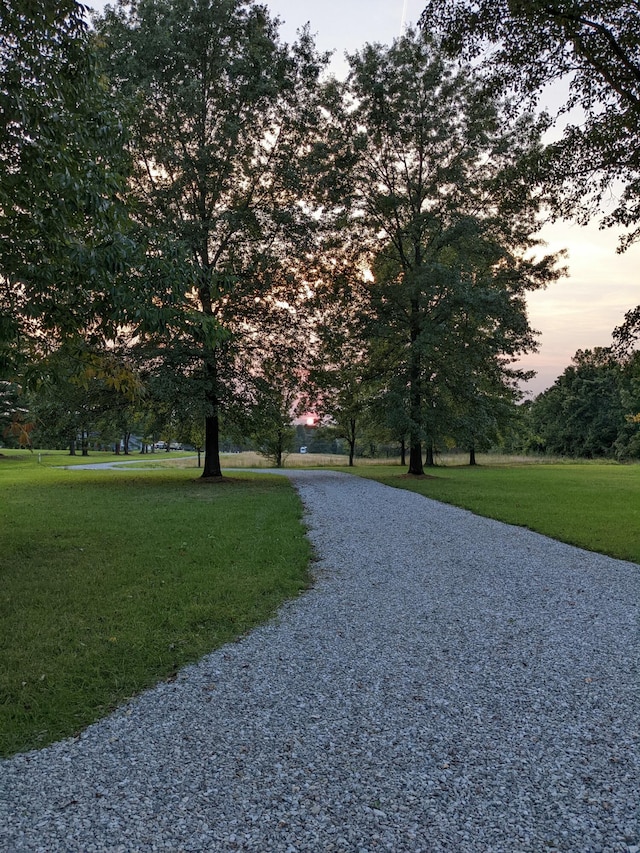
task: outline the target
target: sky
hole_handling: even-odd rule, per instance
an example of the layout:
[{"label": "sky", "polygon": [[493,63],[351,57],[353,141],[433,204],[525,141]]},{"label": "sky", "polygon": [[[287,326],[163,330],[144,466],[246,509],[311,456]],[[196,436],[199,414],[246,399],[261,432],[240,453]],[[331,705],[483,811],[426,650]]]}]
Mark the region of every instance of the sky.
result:
[{"label": "sky", "polygon": [[[621,255],[616,253],[618,234],[612,231],[600,231],[596,221],[583,228],[570,221],[545,226],[542,232],[548,251],[567,250],[568,256],[564,262],[569,268],[569,275],[541,291],[528,295],[528,307],[531,326],[539,332],[539,351],[522,359],[521,367],[537,371],[537,376],[524,387],[528,396],[534,396],[551,385],[569,364],[576,350],[610,345],[612,330],[623,321],[625,312],[640,303],[640,244],[633,246]],[[416,24],[425,4],[424,0],[266,0],[266,4],[281,21],[281,34],[285,41],[293,41],[299,28],[309,23],[319,49],[334,52],[331,69],[337,76],[343,76],[347,66],[343,53],[356,51],[368,42],[389,43],[401,33],[404,25]],[[82,0],[84,4],[99,11],[104,8],[105,0]]]}]

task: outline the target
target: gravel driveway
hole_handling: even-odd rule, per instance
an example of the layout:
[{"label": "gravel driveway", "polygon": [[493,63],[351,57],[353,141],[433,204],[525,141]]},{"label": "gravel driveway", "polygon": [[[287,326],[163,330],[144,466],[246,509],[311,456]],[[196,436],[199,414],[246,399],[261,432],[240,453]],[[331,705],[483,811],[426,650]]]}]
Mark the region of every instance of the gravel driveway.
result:
[{"label": "gravel driveway", "polygon": [[315,587],[282,609],[277,620],[185,669],[174,682],[160,684],[77,738],[0,763],[0,851],[89,852],[96,851],[298,851],[502,853],[640,851],[639,689],[639,567],[563,545],[539,535],[349,475],[323,472],[288,472],[302,496],[317,557]]}]

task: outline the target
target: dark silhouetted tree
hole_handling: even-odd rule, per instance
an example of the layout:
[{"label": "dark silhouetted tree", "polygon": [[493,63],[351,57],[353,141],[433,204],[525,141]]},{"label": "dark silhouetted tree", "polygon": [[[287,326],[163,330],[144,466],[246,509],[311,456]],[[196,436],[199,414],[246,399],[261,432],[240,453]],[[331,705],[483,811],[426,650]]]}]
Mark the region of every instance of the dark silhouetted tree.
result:
[{"label": "dark silhouetted tree", "polygon": [[[159,341],[158,355],[169,369],[178,369],[192,381],[192,393],[203,400],[206,429],[203,477],[220,477],[219,437],[221,417],[229,417],[244,386],[243,377],[251,374],[262,361],[261,345],[265,342],[271,354],[277,336],[295,334],[295,308],[303,298],[302,264],[313,250],[316,224],[308,198],[318,125],[323,121],[318,98],[318,78],[326,61],[317,55],[307,32],[292,47],[279,42],[277,23],[262,5],[233,0],[149,0],[108,10],[96,27],[104,44],[105,67],[114,89],[125,94],[135,107],[129,113],[132,157],[136,165],[132,189],[137,201],[139,221],[151,236],[146,268],[138,273],[148,295],[141,325]],[[165,268],[153,271],[159,257]],[[173,266],[173,276],[167,276],[166,266]]]},{"label": "dark silhouetted tree", "polygon": [[355,164],[351,170],[351,226],[368,252],[374,280],[369,286],[369,308],[366,335],[376,342],[377,362],[388,378],[390,396],[403,414],[409,442],[409,473],[423,474],[423,447],[429,451],[450,426],[446,397],[466,393],[461,377],[481,369],[485,375],[492,372],[506,385],[517,377],[508,365],[520,354],[535,349],[535,339],[526,316],[525,293],[557,278],[553,256],[535,260],[538,203],[518,166],[538,145],[537,128],[525,118],[506,129],[498,105],[471,72],[445,60],[435,43],[410,31],[389,48],[370,45],[352,57],[348,89],[353,103],[342,118],[351,135]]}]

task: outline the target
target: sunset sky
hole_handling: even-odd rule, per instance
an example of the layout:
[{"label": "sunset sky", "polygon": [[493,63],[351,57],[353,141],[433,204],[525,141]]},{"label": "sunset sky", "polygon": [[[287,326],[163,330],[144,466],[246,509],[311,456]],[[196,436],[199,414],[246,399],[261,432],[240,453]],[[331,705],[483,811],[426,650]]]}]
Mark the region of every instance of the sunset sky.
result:
[{"label": "sunset sky", "polygon": [[[550,252],[565,248],[568,252],[569,276],[552,285],[545,291],[529,296],[529,312],[532,326],[541,332],[539,352],[526,358],[522,363],[528,368],[536,370],[538,375],[527,387],[533,396],[549,386],[570,362],[576,350],[610,345],[612,329],[622,322],[625,312],[640,303],[640,245],[633,246],[623,255],[616,254],[617,234],[599,230],[596,222],[584,229],[570,222],[546,226],[543,233]],[[293,41],[298,28],[309,22],[320,50],[334,50],[332,69],[339,77],[345,72],[344,51],[356,51],[368,42],[389,43],[400,34],[403,24],[416,23],[424,6],[424,0],[267,0],[266,4],[282,22],[281,32],[284,40]],[[84,4],[99,11],[106,5],[100,0],[83,0]]]}]

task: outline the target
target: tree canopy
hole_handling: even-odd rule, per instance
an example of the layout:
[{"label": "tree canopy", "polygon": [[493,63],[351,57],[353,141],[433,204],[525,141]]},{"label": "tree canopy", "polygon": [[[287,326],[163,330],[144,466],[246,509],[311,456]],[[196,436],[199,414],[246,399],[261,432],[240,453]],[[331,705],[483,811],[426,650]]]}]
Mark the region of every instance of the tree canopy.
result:
[{"label": "tree canopy", "polygon": [[348,81],[322,80],[327,63],[305,29],[291,45],[281,42],[278,23],[260,3],[240,0],[121,0],[86,27],[81,6],[72,0],[8,0],[0,25],[0,103],[7,130],[0,140],[0,364],[3,397],[20,409],[19,356],[38,354],[50,375],[36,402],[52,437],[100,432],[110,441],[136,427],[144,439],[189,437],[206,451],[203,477],[220,477],[220,435],[247,438],[282,462],[292,436],[290,422],[304,392],[315,394],[304,402],[348,439],[352,458],[361,428],[410,446],[410,472],[422,473],[423,451],[454,440],[472,453],[498,438],[519,396],[517,358],[537,345],[526,311],[526,293],[555,280],[561,272],[537,242],[542,196],[530,182],[531,165],[545,162],[539,135],[547,124],[517,110],[491,75],[446,56],[437,38],[409,31],[389,47],[370,44],[351,56]]},{"label": "tree canopy", "polygon": [[426,34],[439,33],[447,53],[469,59],[498,86],[518,93],[526,110],[552,82],[563,81],[569,92],[560,110],[561,138],[548,147],[540,173],[549,191],[547,199],[561,215],[587,219],[599,211],[602,225],[627,229],[620,245],[623,249],[640,237],[640,165],[637,154],[640,144],[640,8],[637,2],[618,0],[524,0],[429,0],[420,21]]},{"label": "tree canopy", "polygon": [[471,72],[445,59],[435,42],[410,31],[389,48],[372,44],[350,57],[351,73],[347,84],[352,106],[342,116],[344,139],[351,139],[353,161],[350,173],[351,228],[357,232],[359,245],[366,249],[374,280],[367,286],[370,303],[363,319],[370,340],[375,340],[381,375],[388,377],[388,399],[405,418],[403,433],[409,436],[411,474],[422,474],[422,451],[445,434],[452,400],[469,402],[481,385],[509,388],[518,376],[508,365],[518,354],[535,348],[535,337],[526,317],[525,293],[557,278],[553,257],[536,258],[537,203],[517,165],[539,143],[536,125],[525,118],[506,129],[498,103]]},{"label": "tree canopy", "polygon": [[98,72],[92,39],[84,18],[85,7],[71,0],[5,0],[0,15],[0,113],[3,131],[0,135],[0,379],[5,378],[14,391],[10,410],[13,431],[33,426],[25,412],[25,375],[34,363],[67,342],[75,339],[76,371],[82,372],[108,342],[117,338],[122,323],[126,322],[128,306],[122,275],[135,249],[129,234],[125,197],[128,161],[124,151],[125,129],[115,116],[113,103]]},{"label": "tree canopy", "polygon": [[530,441],[534,448],[552,454],[586,458],[615,457],[623,459],[640,456],[640,397],[638,393],[640,364],[638,354],[624,362],[617,360],[611,350],[606,348],[596,348],[592,350],[579,350],[569,365],[551,387],[538,396],[529,409]]},{"label": "tree canopy", "polygon": [[6,0],[0,19],[0,114],[4,123],[0,142],[0,312],[11,321],[5,321],[2,337],[20,335],[23,342],[42,330],[55,339],[91,329],[112,336],[122,318],[115,295],[117,277],[125,265],[132,245],[126,234],[126,213],[122,200],[127,163],[123,156],[123,132],[97,71],[82,6],[72,0]]}]

